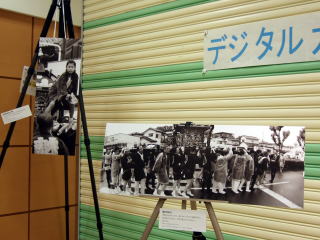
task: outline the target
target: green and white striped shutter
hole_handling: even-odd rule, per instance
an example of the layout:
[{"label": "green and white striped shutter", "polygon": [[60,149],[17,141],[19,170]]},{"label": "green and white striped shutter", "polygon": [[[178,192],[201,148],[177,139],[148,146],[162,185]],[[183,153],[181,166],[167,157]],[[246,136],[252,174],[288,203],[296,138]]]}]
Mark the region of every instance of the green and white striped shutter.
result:
[{"label": "green and white striped shutter", "polygon": [[[241,125],[289,125],[306,127],[306,145],[304,210],[297,210],[248,205],[230,204],[219,202],[213,203],[220,225],[226,239],[264,239],[281,240],[320,239],[320,62],[307,62],[212,71],[202,75],[203,43],[203,34],[205,30],[305,13],[320,11],[320,1],[304,0],[264,0],[226,0],[216,1],[194,0],[140,0],[136,1],[122,0],[84,0],[84,44],[83,75],[84,97],[96,177],[98,188],[99,183],[105,124],[109,122],[166,123],[192,121],[196,123],[207,123]],[[142,233],[156,203],[156,199],[117,196],[113,195],[100,195],[99,200],[106,239],[140,239]],[[81,143],[81,188],[80,239],[98,239],[90,182],[84,145]],[[155,226],[149,239],[190,239],[190,233],[160,230]],[[166,202],[165,207],[180,209],[180,201],[172,200]],[[210,232],[205,234],[210,239],[214,239]],[[212,231],[211,225],[208,221],[208,229]]]}]

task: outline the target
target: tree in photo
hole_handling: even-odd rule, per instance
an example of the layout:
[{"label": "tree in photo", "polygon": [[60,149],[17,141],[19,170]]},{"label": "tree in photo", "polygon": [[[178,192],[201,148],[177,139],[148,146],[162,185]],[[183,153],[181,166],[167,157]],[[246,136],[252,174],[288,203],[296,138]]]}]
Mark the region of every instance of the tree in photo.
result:
[{"label": "tree in photo", "polygon": [[305,150],[305,130],[304,128],[299,131],[299,135],[297,136],[297,140],[300,147],[304,150]]},{"label": "tree in photo", "polygon": [[290,133],[290,130],[284,131],[282,131],[282,128],[285,126],[270,126],[271,134],[272,139],[274,142],[278,147],[279,152],[282,152],[282,150],[285,140],[289,137]]}]

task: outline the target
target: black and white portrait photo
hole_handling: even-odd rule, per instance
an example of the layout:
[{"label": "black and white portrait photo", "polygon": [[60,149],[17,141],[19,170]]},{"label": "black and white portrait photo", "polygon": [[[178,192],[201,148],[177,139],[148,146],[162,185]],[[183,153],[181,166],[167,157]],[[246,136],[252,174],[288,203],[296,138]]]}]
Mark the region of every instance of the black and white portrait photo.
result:
[{"label": "black and white portrait photo", "polygon": [[305,131],[304,127],[288,126],[263,126],[207,125],[188,122],[176,124],[159,124],[107,123],[102,159],[100,193],[115,194],[130,196],[153,196],[163,198],[172,198],[202,200],[220,200],[232,203],[260,205],[291,208],[303,208],[304,188],[304,163]]},{"label": "black and white portrait photo", "polygon": [[52,154],[61,155],[67,152],[70,156],[75,154],[75,145],[78,114],[77,114],[81,61],[81,49],[82,45],[81,40],[77,39],[45,38],[40,38],[39,47],[36,81],[36,94],[34,126],[33,151],[36,154]]}]

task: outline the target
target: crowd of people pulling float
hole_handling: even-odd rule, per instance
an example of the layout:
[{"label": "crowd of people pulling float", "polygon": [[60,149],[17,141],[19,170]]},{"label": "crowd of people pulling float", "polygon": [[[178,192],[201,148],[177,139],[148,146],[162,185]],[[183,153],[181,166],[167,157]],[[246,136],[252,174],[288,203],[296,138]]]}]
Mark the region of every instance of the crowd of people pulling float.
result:
[{"label": "crowd of people pulling float", "polygon": [[142,145],[132,148],[115,146],[105,149],[103,156],[101,181],[106,181],[108,193],[128,195],[144,195],[144,194],[167,197],[181,197],[186,198],[195,197],[192,189],[197,185],[202,192],[205,191],[210,194],[225,194],[228,186],[234,194],[238,194],[243,191],[250,192],[266,183],[266,171],[270,169],[271,175],[270,184],[274,181],[276,172],[284,167],[284,161],[282,156],[279,151],[261,148],[257,145],[250,149],[245,142],[246,138],[240,138],[238,146],[230,146],[226,145],[210,146],[210,140],[214,126],[198,127],[198,129],[193,125],[174,125],[174,131],[171,139],[167,139],[166,144],[161,145]]}]

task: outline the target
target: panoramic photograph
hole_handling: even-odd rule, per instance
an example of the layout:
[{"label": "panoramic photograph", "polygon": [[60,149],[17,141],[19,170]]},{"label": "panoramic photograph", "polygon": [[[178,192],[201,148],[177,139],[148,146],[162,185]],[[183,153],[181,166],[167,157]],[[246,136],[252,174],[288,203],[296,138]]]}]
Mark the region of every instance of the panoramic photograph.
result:
[{"label": "panoramic photograph", "polygon": [[293,208],[303,208],[304,178],[304,127],[280,126],[202,125],[189,122],[177,124],[143,124],[121,123],[107,123],[101,169],[101,193],[131,196],[151,196],[165,198],[194,199],[205,200],[219,200],[234,203]]}]

